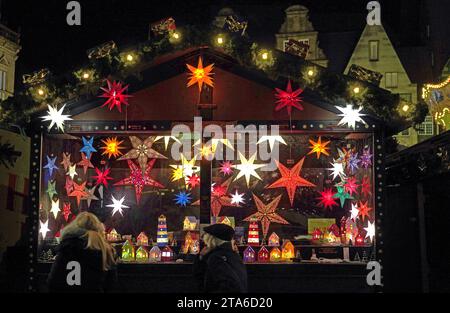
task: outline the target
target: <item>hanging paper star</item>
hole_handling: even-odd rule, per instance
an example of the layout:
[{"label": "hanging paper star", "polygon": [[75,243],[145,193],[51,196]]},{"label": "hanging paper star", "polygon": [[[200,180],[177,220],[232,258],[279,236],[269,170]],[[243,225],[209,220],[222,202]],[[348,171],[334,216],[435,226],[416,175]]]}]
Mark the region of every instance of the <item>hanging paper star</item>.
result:
[{"label": "hanging paper star", "polygon": [[195,166],[195,162],[197,161],[195,157],[192,159],[188,161],[185,156],[181,153],[180,157],[182,165],[169,165],[170,167],[174,169],[172,175],[172,181],[175,181],[180,179],[185,178],[185,182],[187,183],[187,178],[200,171],[200,168],[197,166]]},{"label": "hanging paper star", "polygon": [[88,208],[90,207],[92,199],[93,200],[99,200],[94,194],[97,186],[95,186],[90,189],[88,188],[85,189],[86,195],[87,196],[82,197],[81,201],[82,200],[86,200],[87,202]]},{"label": "hanging paper star", "polygon": [[330,189],[324,189],[324,191],[322,192],[318,192],[322,195],[320,196],[322,197],[316,198],[320,200],[319,205],[322,205],[325,209],[329,209],[332,210],[333,206],[337,206],[338,204],[334,198],[333,195],[332,188],[328,188]]},{"label": "hanging paper star", "polygon": [[48,183],[46,192],[49,196],[50,200],[52,200],[54,195],[56,195],[58,194],[55,187],[56,183],[56,181],[51,182],[50,180]]},{"label": "hanging paper star", "polygon": [[267,141],[269,142],[269,146],[272,151],[276,142],[283,143],[281,144],[287,145],[283,138],[280,136],[272,136],[264,135],[260,137],[257,143],[257,144],[261,144],[262,142]]},{"label": "hanging paper star", "polygon": [[74,187],[73,191],[69,194],[69,197],[76,197],[77,201],[77,204],[79,207],[81,198],[85,197],[86,195],[85,188],[86,182],[84,182],[80,184],[73,182],[73,187]]},{"label": "hanging paper star", "polygon": [[184,191],[180,191],[175,197],[175,203],[181,206],[186,207],[191,201],[191,194]]},{"label": "hanging paper star", "polygon": [[361,220],[364,220],[364,216],[365,217],[369,218],[369,212],[373,209],[368,206],[368,202],[366,201],[365,203],[361,202],[359,202],[359,216],[361,216]]},{"label": "hanging paper star", "polygon": [[366,149],[363,149],[363,152],[361,156],[361,166],[365,168],[369,168],[372,164],[372,154],[370,154],[370,147]]},{"label": "hanging paper star", "polygon": [[170,139],[174,140],[176,142],[181,144],[180,140],[177,137],[173,136],[156,136],[155,140],[154,140],[155,142],[161,139],[164,139],[165,149],[166,150],[167,150]]},{"label": "hanging paper star", "polygon": [[114,184],[114,186],[125,186],[129,185],[134,186],[135,190],[136,198],[137,203],[139,204],[142,192],[145,186],[148,186],[160,188],[164,188],[164,186],[150,177],[150,173],[155,163],[156,159],[149,160],[149,162],[143,173],[140,169],[133,161],[127,160],[130,171],[130,176]]},{"label": "hanging paper star", "polygon": [[253,198],[255,202],[258,212],[251,215],[244,219],[244,221],[249,221],[253,218],[261,222],[264,239],[266,238],[270,225],[270,223],[289,224],[286,220],[275,212],[282,196],[280,195],[278,196],[269,203],[265,204],[253,193]]},{"label": "hanging paper star", "polygon": [[142,140],[135,136],[130,136],[130,141],[133,148],[128,152],[116,160],[122,160],[137,159],[139,165],[142,171],[144,171],[147,163],[148,159],[167,159],[165,156],[159,153],[152,149],[152,146],[155,140],[155,137],[151,136],[144,140]]},{"label": "hanging paper star", "polygon": [[200,184],[200,178],[197,174],[193,174],[193,175],[188,177],[187,183],[190,187],[192,189],[196,187],[196,186]]},{"label": "hanging paper star", "polygon": [[246,203],[244,201],[243,195],[244,197],[244,193],[239,194],[237,190],[236,189],[234,194],[231,194],[231,204],[235,204],[239,206],[242,202],[242,204]]},{"label": "hanging paper star", "polygon": [[277,104],[275,111],[279,111],[285,107],[286,107],[289,115],[291,115],[292,108],[296,108],[300,110],[304,109],[301,103],[301,98],[298,96],[304,91],[300,88],[294,91],[292,91],[291,81],[289,80],[285,91],[275,87],[276,92],[275,96],[277,100],[276,102]]},{"label": "hanging paper star", "polygon": [[100,147],[100,149],[104,150],[101,155],[107,155],[109,159],[111,156],[116,157],[123,155],[123,154],[120,150],[124,149],[125,148],[119,145],[123,143],[123,141],[119,141],[118,142],[117,137],[110,137],[112,138],[108,138],[105,140],[101,140],[104,145],[105,146]]},{"label": "hanging paper star", "polygon": [[96,168],[95,169],[97,176],[94,176],[92,177],[96,179],[96,181],[95,185],[103,185],[106,187],[108,187],[108,180],[112,180],[113,178],[109,176],[110,170],[110,168],[105,168],[102,172],[100,169]]},{"label": "hanging paper star", "polygon": [[337,190],[337,193],[333,195],[333,198],[338,198],[340,199],[340,203],[341,207],[344,207],[345,201],[347,199],[353,199],[353,197],[349,195],[346,191],[345,193],[345,188],[341,186],[336,186]]},{"label": "hanging paper star", "polygon": [[[338,154],[339,154],[339,158],[337,159],[337,163],[338,162],[342,163],[344,168],[346,168],[351,155],[351,151],[346,149],[347,148],[341,148],[343,149],[337,148]],[[335,161],[336,163],[336,160]]]},{"label": "hanging paper star", "polygon": [[48,130],[50,130],[54,125],[63,132],[64,132],[64,122],[70,120],[72,120],[69,115],[66,115],[62,114],[64,110],[65,106],[64,104],[59,111],[57,107],[53,107],[50,105],[48,105],[48,110],[46,115],[42,117],[43,121],[51,121],[49,127],[48,125]]},{"label": "hanging paper star", "polygon": [[302,169],[305,157],[303,157],[300,161],[295,164],[291,169],[289,169],[279,162],[277,160],[276,162],[279,172],[280,170],[281,177],[276,181],[266,188],[279,188],[284,187],[287,191],[291,206],[293,205],[294,198],[297,187],[315,187],[316,185],[312,183],[301,177],[300,178],[300,173]]},{"label": "hanging paper star", "polygon": [[81,161],[77,163],[78,166],[82,166],[84,174],[86,174],[88,168],[94,168],[93,164],[91,163],[90,159],[88,159],[84,153],[81,153],[82,159]]},{"label": "hanging paper star", "polygon": [[359,167],[360,159],[358,159],[358,153],[354,152],[356,153],[351,153],[349,158],[348,160],[347,167],[350,171],[353,174]]},{"label": "hanging paper star", "polygon": [[375,235],[375,223],[370,223],[372,222],[368,221],[368,227],[363,228],[366,230],[366,234],[365,238],[370,238],[371,242],[373,242],[373,239]]},{"label": "hanging paper star", "polygon": [[[234,148],[232,142],[226,138],[212,138],[209,142],[211,143],[208,145],[207,146],[212,154],[215,154],[220,144],[220,147],[224,146],[234,151]],[[198,146],[203,146],[203,143],[201,138],[200,137],[193,145],[193,147]],[[201,149],[204,147],[200,148]]]},{"label": "hanging paper star", "polygon": [[101,87],[99,88],[105,92],[101,95],[99,97],[107,99],[101,107],[108,106],[110,112],[115,106],[121,114],[122,111],[122,105],[129,106],[128,99],[133,96],[124,93],[128,90],[128,85],[122,87],[122,83],[114,81],[112,83],[107,79],[107,88]]},{"label": "hanging paper star", "polygon": [[334,167],[326,169],[333,172],[329,175],[332,175],[333,176],[333,180],[334,180],[339,176],[341,180],[344,180],[346,176],[344,172],[344,170],[343,163],[340,163],[335,160],[334,159],[334,163],[329,163]]},{"label": "hanging paper star", "polygon": [[226,181],[219,185],[217,185],[213,184],[211,191],[211,212],[213,216],[219,216],[222,207],[232,206],[233,207],[237,207],[238,205],[231,202],[231,198],[227,195],[230,184],[232,180],[231,176],[230,178],[226,180]]},{"label": "hanging paper star", "polygon": [[84,152],[87,158],[90,159],[91,157],[91,153],[93,152],[97,152],[97,151],[93,146],[94,137],[91,137],[88,141],[83,135],[82,139],[83,143],[83,148],[80,149],[80,152]]},{"label": "hanging paper star", "polygon": [[71,206],[70,202],[65,202],[63,205],[63,215],[66,222],[68,221],[69,217],[72,212],[71,211]]},{"label": "hanging paper star", "polygon": [[44,223],[40,221],[39,233],[42,235],[42,239],[45,239],[46,238],[46,234],[51,230],[48,227],[48,218],[46,222],[44,222]]},{"label": "hanging paper star", "polygon": [[351,203],[351,214],[350,218],[354,221],[356,221],[356,217],[357,218],[359,214],[359,210],[357,204],[358,203]]},{"label": "hanging paper star", "polygon": [[59,199],[55,201],[52,200],[51,203],[51,209],[50,211],[53,215],[55,219],[56,219],[59,212],[60,212],[59,203]]},{"label": "hanging paper star", "polygon": [[343,118],[338,122],[338,126],[346,124],[351,128],[355,129],[356,125],[356,122],[360,122],[366,125],[367,125],[365,121],[360,117],[366,115],[364,114],[358,113],[362,110],[362,106],[357,109],[353,109],[353,105],[347,103],[346,107],[334,106],[343,114],[337,114]]},{"label": "hanging paper star", "polygon": [[69,166],[69,169],[67,173],[65,174],[68,176],[73,180],[74,176],[77,176],[78,175],[76,171],[76,164]]},{"label": "hanging paper star", "polygon": [[361,183],[361,193],[366,197],[372,193],[371,191],[371,187],[370,180],[368,176],[364,176]]},{"label": "hanging paper star", "polygon": [[112,194],[111,199],[114,202],[111,204],[105,206],[113,208],[112,215],[113,217],[114,215],[114,214],[118,212],[119,213],[123,216],[123,208],[130,208],[127,206],[122,204],[125,200],[125,196],[124,196],[119,200],[115,199],[115,198]]},{"label": "hanging paper star", "polygon": [[73,180],[72,180],[67,176],[66,175],[65,189],[68,196],[73,190]]},{"label": "hanging paper star", "polygon": [[320,135],[316,143],[313,139],[309,139],[311,146],[310,145],[311,151],[307,154],[309,155],[315,153],[316,153],[318,159],[320,158],[320,154],[322,153],[328,156],[329,156],[329,152],[328,151],[326,151],[330,149],[326,146],[331,142],[329,141],[322,142],[321,140],[321,136]]},{"label": "hanging paper star", "polygon": [[53,175],[53,170],[58,170],[58,168],[55,164],[57,158],[56,155],[53,159],[48,156],[46,156],[47,160],[47,164],[42,168],[48,169],[50,177]]},{"label": "hanging paper star", "polygon": [[353,195],[353,193],[357,193],[357,190],[358,186],[356,183],[356,178],[352,177],[348,177],[344,184],[345,191],[349,193],[351,195]]},{"label": "hanging paper star", "polygon": [[170,165],[172,166],[176,166],[176,168],[172,170],[172,174],[171,179],[172,182],[175,181],[182,179],[184,177],[183,173],[183,169],[182,166],[176,165]]},{"label": "hanging paper star", "polygon": [[256,152],[247,160],[244,155],[243,155],[239,151],[239,156],[241,164],[235,165],[233,165],[233,168],[235,168],[240,171],[234,180],[235,181],[244,176],[246,176],[245,177],[247,185],[248,188],[251,176],[255,177],[259,180],[261,180],[261,178],[257,172],[255,170],[265,166],[264,164],[254,164],[254,162],[256,158],[257,153]]},{"label": "hanging paper star", "polygon": [[60,164],[64,165],[63,166],[65,171],[67,171],[69,166],[73,165],[72,164],[70,160],[71,154],[69,153],[64,153],[63,151],[63,160]]},{"label": "hanging paper star", "polygon": [[195,84],[199,84],[198,85],[199,92],[201,92],[203,84],[205,84],[211,87],[213,87],[213,78],[210,76],[214,73],[211,72],[213,68],[214,64],[211,64],[203,68],[202,57],[199,57],[197,67],[187,64],[186,65],[190,73],[188,73],[189,77],[188,78],[189,80],[187,84],[187,88]]},{"label": "hanging paper star", "polygon": [[225,161],[221,163],[220,168],[220,173],[222,173],[224,175],[228,175],[232,174],[233,170],[232,169],[233,164],[229,161]]}]

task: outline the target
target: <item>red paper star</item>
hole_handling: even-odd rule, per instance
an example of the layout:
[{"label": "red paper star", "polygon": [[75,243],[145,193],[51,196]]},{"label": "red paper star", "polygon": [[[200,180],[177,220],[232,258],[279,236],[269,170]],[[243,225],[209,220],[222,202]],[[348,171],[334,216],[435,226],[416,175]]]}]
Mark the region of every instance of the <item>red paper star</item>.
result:
[{"label": "red paper star", "polygon": [[356,183],[356,178],[352,177],[348,178],[344,184],[345,191],[349,193],[351,196],[354,192],[356,195],[358,186]]},{"label": "red paper star", "polygon": [[297,187],[315,187],[316,185],[299,176],[302,168],[303,164],[305,158],[303,158],[290,169],[289,169],[277,161],[276,160],[277,166],[281,174],[281,178],[280,178],[269,186],[266,188],[279,188],[283,187],[287,190],[291,205],[292,206],[293,204],[295,193]]},{"label": "red paper star", "polygon": [[73,182],[73,187],[74,187],[73,191],[69,194],[69,197],[76,197],[78,206],[80,205],[80,201],[83,197],[87,196],[87,192],[86,194],[85,189],[86,182],[84,182],[79,185],[77,183]]},{"label": "red paper star", "polygon": [[364,203],[360,201],[358,209],[359,211],[358,216],[361,216],[361,220],[365,220],[364,219],[365,216],[369,218],[369,212],[373,209],[368,206],[368,202],[367,201]]},{"label": "red paper star", "polygon": [[142,172],[140,167],[136,165],[133,161],[127,160],[128,165],[130,169],[130,176],[114,184],[114,186],[123,186],[130,185],[134,186],[135,190],[137,203],[139,204],[142,192],[145,186],[149,186],[161,188],[164,188],[164,186],[158,182],[154,180],[149,176],[152,169],[156,160],[157,159],[153,159],[148,162],[146,169]]},{"label": "red paper star", "polygon": [[112,180],[113,178],[109,176],[110,170],[110,168],[105,168],[104,171],[99,170],[101,169],[95,168],[95,170],[97,174],[97,176],[92,176],[97,180],[95,185],[97,186],[101,184],[102,184],[106,187],[108,187],[108,180]]},{"label": "red paper star", "polygon": [[229,161],[225,161],[221,163],[220,168],[220,173],[222,173],[224,175],[228,175],[232,174],[232,163]]},{"label": "red paper star", "polygon": [[366,197],[372,193],[371,191],[371,187],[370,180],[368,176],[364,176],[361,183],[361,193]]},{"label": "red paper star", "polygon": [[301,103],[301,98],[298,96],[304,91],[300,88],[294,91],[292,91],[291,82],[289,79],[287,86],[286,91],[282,90],[278,88],[275,88],[276,92],[275,96],[277,99],[276,104],[277,102],[277,105],[274,111],[278,111],[286,107],[289,115],[291,115],[292,107],[302,110],[304,109]]},{"label": "red paper star", "polygon": [[222,207],[225,206],[238,207],[238,205],[231,202],[231,197],[227,196],[229,186],[233,178],[229,178],[229,179],[222,183],[223,184],[213,186],[212,188],[211,197],[211,207],[212,215],[218,217]]},{"label": "red paper star", "polygon": [[94,168],[93,164],[91,162],[89,157],[89,159],[87,158],[86,157],[85,153],[81,152],[82,160],[76,164],[83,167],[84,174],[86,174],[88,168]]},{"label": "red paper star", "polygon": [[196,186],[200,184],[200,179],[198,175],[197,174],[193,174],[193,175],[188,177],[187,183],[190,187],[192,189],[196,187]]},{"label": "red paper star", "polygon": [[66,176],[65,189],[68,196],[73,190],[73,180],[68,176]]},{"label": "red paper star", "polygon": [[330,189],[324,189],[324,191],[322,192],[318,192],[322,195],[320,196],[322,197],[316,198],[320,200],[319,205],[322,205],[325,209],[329,209],[331,210],[333,206],[338,206],[338,204],[335,199],[334,197],[333,199],[334,194],[331,187]]},{"label": "red paper star", "polygon": [[71,211],[71,206],[70,202],[65,202],[63,206],[63,215],[66,222],[68,221],[69,217],[72,212]]},{"label": "red paper star", "polygon": [[132,96],[124,93],[128,88],[128,85],[122,87],[122,83],[114,81],[112,84],[108,79],[107,82],[108,88],[100,87],[104,92],[100,97],[108,99],[104,103],[101,107],[107,106],[111,111],[116,106],[121,113],[121,104],[128,106],[128,98]]},{"label": "red paper star", "polygon": [[244,221],[249,221],[253,218],[261,222],[264,239],[266,238],[270,225],[270,223],[289,224],[286,220],[275,212],[277,209],[278,204],[281,198],[281,195],[277,196],[276,198],[266,205],[253,193],[253,198],[255,202],[258,211],[250,216],[244,219]]}]

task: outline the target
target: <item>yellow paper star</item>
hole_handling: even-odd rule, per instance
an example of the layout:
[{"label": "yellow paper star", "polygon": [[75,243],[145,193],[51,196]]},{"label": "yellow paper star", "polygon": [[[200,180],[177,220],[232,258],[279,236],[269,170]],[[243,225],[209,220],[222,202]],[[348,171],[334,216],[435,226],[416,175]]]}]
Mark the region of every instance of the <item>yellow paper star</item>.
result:
[{"label": "yellow paper star", "polygon": [[213,74],[212,71],[214,64],[211,64],[203,68],[202,59],[200,56],[199,58],[197,67],[187,64],[186,65],[190,72],[189,75],[187,87],[189,87],[197,83],[200,91],[202,90],[203,83],[211,87],[213,87],[213,81],[212,77],[209,76]]},{"label": "yellow paper star", "polygon": [[315,153],[317,154],[317,159],[321,158],[320,157],[321,152],[322,153],[328,156],[329,156],[329,154],[327,150],[330,148],[326,147],[330,142],[330,141],[321,142],[321,136],[319,136],[319,138],[316,142],[311,139],[309,141],[311,145],[311,147],[310,145],[311,151],[307,155]]},{"label": "yellow paper star", "polygon": [[111,156],[117,157],[122,155],[123,154],[120,150],[125,148],[120,146],[120,144],[124,142],[122,141],[118,141],[116,137],[108,138],[105,140],[100,140],[106,145],[100,148],[104,150],[102,154],[103,155],[108,155],[108,158],[111,158]]},{"label": "yellow paper star", "polygon": [[192,159],[188,161],[182,153],[180,157],[181,159],[181,165],[168,165],[174,169],[172,175],[172,181],[175,181],[184,178],[186,179],[196,173],[200,170],[198,166],[195,166],[196,159],[195,157]]}]

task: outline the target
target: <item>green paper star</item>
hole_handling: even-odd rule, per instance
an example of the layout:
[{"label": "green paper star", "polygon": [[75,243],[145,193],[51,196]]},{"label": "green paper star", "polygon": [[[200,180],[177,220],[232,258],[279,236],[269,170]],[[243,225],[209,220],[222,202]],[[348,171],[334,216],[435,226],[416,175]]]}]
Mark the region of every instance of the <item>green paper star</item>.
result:
[{"label": "green paper star", "polygon": [[340,200],[341,207],[344,207],[345,201],[347,199],[353,199],[353,198],[349,193],[345,192],[345,188],[342,186],[336,186],[337,190],[337,193],[333,195],[333,198],[339,198]]},{"label": "green paper star", "polygon": [[50,181],[49,180],[46,192],[49,196],[50,200],[52,200],[54,195],[57,195],[56,188],[55,190],[56,181],[53,181],[53,183]]}]

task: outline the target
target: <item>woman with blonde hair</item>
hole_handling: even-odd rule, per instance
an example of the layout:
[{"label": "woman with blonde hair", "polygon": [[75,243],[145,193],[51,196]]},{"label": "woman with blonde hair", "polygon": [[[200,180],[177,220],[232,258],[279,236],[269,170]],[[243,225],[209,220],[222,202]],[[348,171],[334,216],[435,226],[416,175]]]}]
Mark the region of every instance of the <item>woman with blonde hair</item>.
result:
[{"label": "woman with blonde hair", "polygon": [[61,242],[58,247],[58,251],[48,279],[49,291],[54,292],[103,292],[113,289],[117,279],[115,251],[105,239],[105,230],[103,225],[94,214],[87,212],[82,212],[69,224],[61,231]]}]

